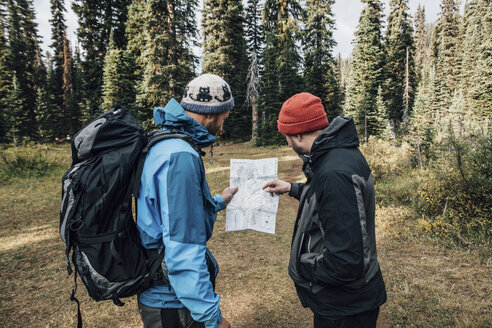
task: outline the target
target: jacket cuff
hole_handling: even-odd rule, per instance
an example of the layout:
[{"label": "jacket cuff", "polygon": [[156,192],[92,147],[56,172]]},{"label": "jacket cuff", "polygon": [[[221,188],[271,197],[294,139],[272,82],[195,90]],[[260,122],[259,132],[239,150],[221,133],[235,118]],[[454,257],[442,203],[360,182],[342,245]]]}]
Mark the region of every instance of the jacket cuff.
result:
[{"label": "jacket cuff", "polygon": [[217,212],[225,209],[226,207],[225,202],[223,198],[220,194],[218,194],[213,197],[216,202],[216,210]]},{"label": "jacket cuff", "polygon": [[220,309],[219,309],[216,317],[212,319],[205,321],[204,324],[206,328],[218,328],[222,321],[222,317]]},{"label": "jacket cuff", "polygon": [[297,199],[299,199],[298,192],[299,194],[299,184],[294,182],[295,183],[291,183],[291,190],[290,190],[288,195]]}]

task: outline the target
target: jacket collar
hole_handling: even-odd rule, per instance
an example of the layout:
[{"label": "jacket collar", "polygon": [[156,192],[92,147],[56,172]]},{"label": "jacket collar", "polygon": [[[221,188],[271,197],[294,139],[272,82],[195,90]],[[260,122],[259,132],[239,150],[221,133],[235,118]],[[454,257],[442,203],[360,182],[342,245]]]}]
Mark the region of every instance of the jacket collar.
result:
[{"label": "jacket collar", "polygon": [[209,133],[207,129],[202,125],[186,114],[186,113],[179,103],[173,98],[169,102],[164,108],[158,107],[154,107],[153,116],[155,125],[159,127],[161,126],[166,129],[175,129],[192,137],[195,144],[198,148],[204,148],[209,146],[216,141],[216,137]]}]

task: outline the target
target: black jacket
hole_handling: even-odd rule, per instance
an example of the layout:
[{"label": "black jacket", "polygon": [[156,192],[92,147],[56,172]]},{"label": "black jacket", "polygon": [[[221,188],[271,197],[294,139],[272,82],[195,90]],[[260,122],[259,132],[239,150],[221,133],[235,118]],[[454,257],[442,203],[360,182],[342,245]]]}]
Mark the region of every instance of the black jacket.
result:
[{"label": "black jacket", "polygon": [[377,259],[375,235],[375,204],[374,187],[370,169],[364,157],[358,149],[359,141],[352,118],[337,117],[331,123],[315,140],[309,155],[304,158],[303,170],[307,178],[306,184],[293,183],[289,195],[300,200],[299,208],[293,236],[289,269],[289,274],[295,283],[299,298],[304,307],[309,307],[318,315],[335,319],[340,317],[353,315],[375,309],[386,301],[385,287]]}]

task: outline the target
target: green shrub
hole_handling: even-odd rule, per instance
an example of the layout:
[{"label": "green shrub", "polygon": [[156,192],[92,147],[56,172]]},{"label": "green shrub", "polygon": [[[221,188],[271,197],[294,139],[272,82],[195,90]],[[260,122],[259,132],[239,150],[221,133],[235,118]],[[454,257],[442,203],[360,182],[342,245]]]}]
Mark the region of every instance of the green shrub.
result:
[{"label": "green shrub", "polygon": [[420,187],[417,200],[415,204],[416,208],[422,215],[419,226],[424,230],[441,237],[451,239],[462,244],[490,244],[492,233],[492,212],[491,208],[492,200],[492,141],[490,137],[484,136],[472,136],[458,140],[452,134],[445,142],[443,156],[427,171]]},{"label": "green shrub", "polygon": [[401,175],[408,171],[411,166],[411,150],[408,144],[403,144],[400,146],[396,146],[390,141],[378,139],[370,137],[369,142],[361,145],[360,148],[367,160],[372,171],[373,178],[376,182],[389,177]]},{"label": "green shrub", "polygon": [[375,185],[376,191],[376,200],[379,205],[384,206],[399,206],[403,205],[410,206],[414,203],[418,196],[419,185],[422,181],[421,171],[417,169],[408,168],[404,173],[397,176],[388,176],[384,179],[377,180]]},{"label": "green shrub", "polygon": [[63,167],[67,167],[69,163],[69,154],[65,151],[61,152],[53,147],[51,148],[45,145],[27,145],[25,146],[8,148],[0,151],[0,183],[5,183],[17,178],[36,178],[47,175],[53,172],[53,170]]}]

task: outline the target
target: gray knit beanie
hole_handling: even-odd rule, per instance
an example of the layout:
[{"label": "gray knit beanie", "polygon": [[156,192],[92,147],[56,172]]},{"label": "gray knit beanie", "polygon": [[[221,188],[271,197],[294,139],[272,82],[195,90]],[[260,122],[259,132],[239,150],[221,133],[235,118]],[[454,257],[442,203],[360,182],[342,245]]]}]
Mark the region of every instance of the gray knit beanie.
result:
[{"label": "gray knit beanie", "polygon": [[185,89],[184,95],[181,101],[181,106],[186,110],[201,114],[218,114],[230,110],[234,105],[234,100],[229,86],[220,76],[213,74],[203,74],[189,82]]}]

